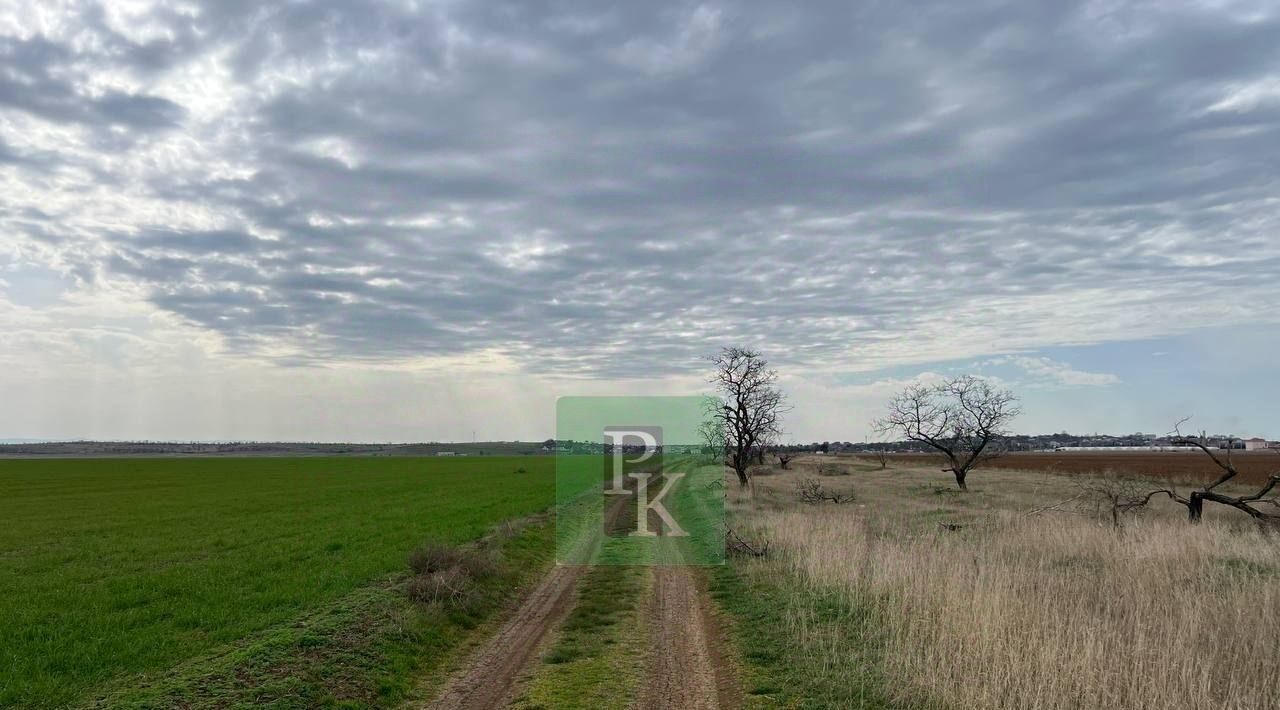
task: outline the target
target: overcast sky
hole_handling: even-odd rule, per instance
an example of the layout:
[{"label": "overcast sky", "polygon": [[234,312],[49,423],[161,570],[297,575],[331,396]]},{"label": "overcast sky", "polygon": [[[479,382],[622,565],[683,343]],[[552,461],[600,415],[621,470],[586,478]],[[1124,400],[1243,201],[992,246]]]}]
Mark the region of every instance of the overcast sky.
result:
[{"label": "overcast sky", "polygon": [[219,2],[0,2],[0,437],[395,440],[550,437],[557,394],[700,393],[705,356],[731,342],[760,347],[779,368],[795,407],[787,426],[795,440],[859,439],[892,390],[911,380],[970,371],[1001,379],[1025,397],[1020,431],[1164,431],[1186,414],[1202,427],[1278,437],[1280,278],[1280,11],[1273,2],[1067,2],[557,2],[533,0],[269,3]]}]

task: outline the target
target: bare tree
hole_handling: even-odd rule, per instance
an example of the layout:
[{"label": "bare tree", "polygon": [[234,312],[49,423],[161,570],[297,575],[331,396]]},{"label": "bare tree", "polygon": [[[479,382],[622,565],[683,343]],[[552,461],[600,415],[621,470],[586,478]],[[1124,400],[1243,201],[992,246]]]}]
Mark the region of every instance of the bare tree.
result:
[{"label": "bare tree", "polygon": [[[1080,501],[1079,507],[1081,512],[1096,518],[1108,520],[1113,528],[1121,528],[1126,514],[1136,514],[1141,512],[1143,506],[1134,504],[1143,497],[1141,482],[1132,478],[1121,476],[1102,475],[1104,476],[1081,476],[1075,481],[1080,494],[1065,502]],[[1044,508],[1044,510],[1056,509],[1056,505]]]},{"label": "bare tree", "polygon": [[796,452],[784,449],[780,449],[775,452],[780,468],[784,469],[788,469],[791,461],[796,457]]},{"label": "bare tree", "polygon": [[759,352],[739,347],[725,348],[712,359],[714,374],[710,381],[720,396],[713,404],[709,425],[704,433],[723,454],[726,464],[733,469],[741,485],[745,487],[750,481],[749,466],[781,434],[780,417],[787,409],[784,395],[776,386],[777,374]]},{"label": "bare tree", "polygon": [[1010,391],[994,387],[986,380],[972,376],[963,376],[934,385],[914,384],[895,396],[889,403],[887,415],[873,424],[881,433],[891,433],[924,444],[945,458],[948,466],[942,470],[952,472],[960,489],[967,490],[966,477],[976,465],[1005,453],[1008,425],[1020,412],[1015,395]]},{"label": "bare tree", "polygon": [[873,459],[878,463],[881,470],[886,469],[889,458],[889,451],[883,448],[879,448],[870,452]]},{"label": "bare tree", "polygon": [[[1215,480],[1183,497],[1175,488],[1157,489],[1123,502],[1124,510],[1130,510],[1146,506],[1153,497],[1163,495],[1188,509],[1188,521],[1195,523],[1202,519],[1204,502],[1208,501],[1232,507],[1249,515],[1261,525],[1280,526],[1280,492],[1272,493],[1280,483],[1280,472],[1271,475],[1258,491],[1250,495],[1230,496],[1216,490],[1237,476],[1239,472],[1232,460],[1232,450],[1236,440],[1230,437],[1225,443],[1225,449],[1220,453],[1214,453],[1203,431],[1199,437],[1184,435],[1180,429],[1190,418],[1183,418],[1170,434],[1171,445],[1195,447],[1208,456],[1213,463],[1221,472]],[[1263,510],[1264,505],[1275,509]]]}]

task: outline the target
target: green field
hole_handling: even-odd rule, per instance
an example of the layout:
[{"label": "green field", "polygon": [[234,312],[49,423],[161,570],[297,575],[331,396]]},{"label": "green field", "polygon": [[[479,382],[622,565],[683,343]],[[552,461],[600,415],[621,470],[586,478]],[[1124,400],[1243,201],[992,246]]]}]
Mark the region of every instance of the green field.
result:
[{"label": "green field", "polygon": [[458,544],[479,537],[497,523],[547,509],[553,502],[553,458],[263,458],[0,460],[0,644],[0,707],[77,705],[111,694],[172,679],[184,668],[201,667],[202,659],[226,658],[311,616],[391,584],[406,571],[406,553],[428,539]]}]

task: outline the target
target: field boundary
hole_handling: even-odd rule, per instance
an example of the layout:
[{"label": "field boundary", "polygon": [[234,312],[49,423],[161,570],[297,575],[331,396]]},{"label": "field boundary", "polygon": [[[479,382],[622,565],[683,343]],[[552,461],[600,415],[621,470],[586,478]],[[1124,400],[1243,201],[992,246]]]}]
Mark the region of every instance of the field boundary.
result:
[{"label": "field boundary", "polygon": [[[412,574],[405,571],[357,589],[319,609],[236,642],[206,656],[189,659],[157,675],[124,679],[88,700],[85,707],[153,707],[156,703],[197,707],[282,700],[287,707],[350,702],[385,704],[414,697],[423,677],[446,663],[476,632],[475,616],[415,605],[405,594]],[[499,546],[499,560],[517,571],[517,586],[523,586],[551,557],[550,517],[546,511],[495,525],[483,536],[458,547],[468,553]],[[514,581],[508,576],[490,581],[491,595]],[[497,610],[481,611],[481,628]],[[333,667],[356,673],[334,677]],[[286,698],[297,699],[291,706]]]}]

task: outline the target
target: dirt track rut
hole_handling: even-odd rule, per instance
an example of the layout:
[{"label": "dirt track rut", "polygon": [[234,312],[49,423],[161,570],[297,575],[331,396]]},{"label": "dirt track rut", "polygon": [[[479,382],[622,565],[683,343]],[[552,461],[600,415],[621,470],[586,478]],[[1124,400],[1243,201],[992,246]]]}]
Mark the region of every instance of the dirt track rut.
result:
[{"label": "dirt track rut", "polygon": [[715,710],[741,707],[741,701],[721,645],[721,639],[710,604],[694,567],[660,567],[655,569],[655,587],[649,617],[654,625],[651,647],[652,654],[649,675],[641,696],[640,709],[645,710]]},{"label": "dirt track rut", "polygon": [[[645,617],[651,622],[648,673],[635,704],[619,697],[619,707],[637,707],[643,710],[729,710],[742,706],[742,696],[726,654],[726,647],[700,569],[686,566],[663,566],[654,568],[652,601]],[[437,698],[426,707],[436,710],[483,710],[505,707],[516,697],[521,679],[537,658],[543,646],[572,610],[579,582],[588,568],[583,566],[555,566],[521,604],[513,616],[470,657],[466,665],[449,679]],[[606,512],[605,529],[616,527],[624,510],[621,500]]]},{"label": "dirt track rut", "polygon": [[[521,677],[536,659],[544,643],[571,612],[576,596],[576,589],[587,568],[580,565],[560,565],[556,564],[523,601],[512,617],[468,659],[467,664],[450,678],[435,700],[426,706],[433,710],[485,710],[507,706],[516,695]],[[618,499],[605,511],[604,528],[608,529],[615,525],[624,511],[625,499]]]},{"label": "dirt track rut", "polygon": [[522,604],[513,617],[471,657],[465,669],[451,678],[437,699],[427,707],[442,710],[484,710],[506,706],[514,695],[521,673],[535,658],[544,640],[552,630],[558,627],[571,609],[577,584],[585,568],[580,566],[555,566]]}]

